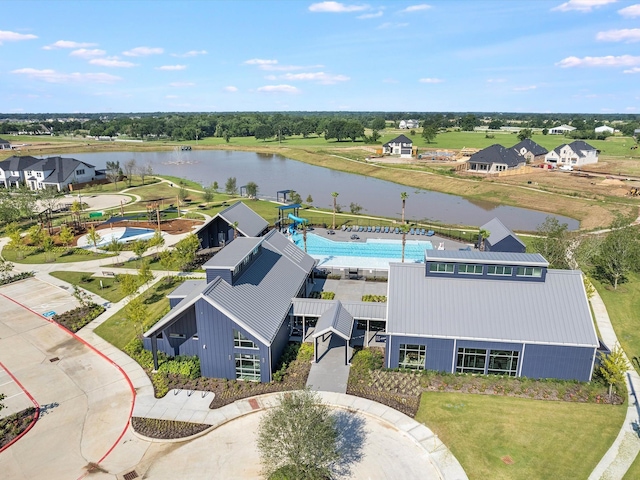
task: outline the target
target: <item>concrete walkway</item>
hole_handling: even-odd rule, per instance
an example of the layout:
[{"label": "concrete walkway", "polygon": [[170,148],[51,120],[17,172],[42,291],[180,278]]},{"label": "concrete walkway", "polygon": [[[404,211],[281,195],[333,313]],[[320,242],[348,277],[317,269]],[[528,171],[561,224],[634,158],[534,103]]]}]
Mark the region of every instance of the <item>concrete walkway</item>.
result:
[{"label": "concrete walkway", "polygon": [[[627,400],[628,404],[627,413],[621,429],[613,444],[603,457],[591,474],[588,480],[622,479],[640,451],[640,438],[638,433],[640,405],[638,403],[637,393],[640,392],[640,378],[626,356],[629,366],[626,377],[628,396]],[[594,290],[594,293],[590,299],[596,321],[602,341],[611,349],[618,345],[618,341],[605,306],[598,292]]]},{"label": "concrete walkway", "polygon": [[306,385],[312,390],[319,391],[342,393],[346,393],[349,374],[350,366],[345,363],[345,340],[332,333],[329,342],[318,342],[320,359],[312,364]]}]

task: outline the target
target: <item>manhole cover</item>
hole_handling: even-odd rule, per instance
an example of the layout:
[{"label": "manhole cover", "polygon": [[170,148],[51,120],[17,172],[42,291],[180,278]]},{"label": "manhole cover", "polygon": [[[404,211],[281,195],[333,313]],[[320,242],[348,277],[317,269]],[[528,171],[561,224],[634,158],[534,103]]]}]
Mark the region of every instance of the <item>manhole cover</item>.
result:
[{"label": "manhole cover", "polygon": [[56,362],[60,360],[59,357],[52,357],[54,358],[50,358],[49,361],[53,363],[54,362]]},{"label": "manhole cover", "polygon": [[514,463],[514,460],[508,455],[504,456],[501,459],[505,464],[510,465]]},{"label": "manhole cover", "polygon": [[139,477],[136,471],[135,470],[127,473],[123,475],[124,480],[133,480]]}]

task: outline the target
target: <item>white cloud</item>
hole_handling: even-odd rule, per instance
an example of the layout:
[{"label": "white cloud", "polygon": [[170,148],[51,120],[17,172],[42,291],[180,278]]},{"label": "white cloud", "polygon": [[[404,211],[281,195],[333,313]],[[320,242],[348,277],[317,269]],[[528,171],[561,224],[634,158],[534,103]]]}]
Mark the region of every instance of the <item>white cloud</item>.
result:
[{"label": "white cloud", "polygon": [[378,29],[384,29],[399,28],[403,28],[409,26],[409,23],[401,23],[385,22],[378,26]]},{"label": "white cloud", "polygon": [[300,89],[290,85],[283,84],[279,85],[269,85],[257,88],[257,92],[276,93],[298,93]]},{"label": "white cloud", "polygon": [[626,70],[624,70],[623,73],[627,74],[631,74],[640,73],[640,67],[636,67]]},{"label": "white cloud", "polygon": [[578,67],[610,67],[633,66],[640,64],[640,56],[623,55],[621,56],[588,57],[579,58],[574,56],[568,57],[555,64],[555,65],[563,68]]},{"label": "white cloud", "polygon": [[169,84],[172,87],[179,88],[195,86],[195,83],[191,82],[173,82]]},{"label": "white cloud", "polygon": [[8,31],[4,31],[0,30],[0,46],[4,42],[15,41],[30,40],[39,38],[35,35],[31,34],[22,34],[15,32]]},{"label": "white cloud", "polygon": [[83,48],[79,49],[73,51],[68,55],[75,56],[86,59],[102,56],[106,54],[106,50],[96,49],[87,49]]},{"label": "white cloud", "polygon": [[78,42],[62,40],[60,40],[50,45],[44,46],[43,49],[48,50],[61,49],[65,48],[70,49],[74,49],[87,48],[97,46],[97,43]]},{"label": "white cloud", "polygon": [[127,51],[123,52],[123,55],[128,56],[137,57],[142,56],[146,56],[160,54],[164,53],[164,49],[157,47],[149,47],[144,46],[140,47],[137,47]]},{"label": "white cloud", "polygon": [[323,65],[300,66],[292,65],[279,65],[277,60],[273,59],[261,59],[255,58],[243,62],[243,64],[250,65],[257,65],[261,70],[272,71],[292,71],[306,69],[322,68]]},{"label": "white cloud", "polygon": [[188,67],[185,65],[181,65],[177,64],[179,65],[166,65],[158,67],[156,67],[156,70],[167,71],[177,71],[184,70]]},{"label": "white cloud", "polygon": [[137,65],[128,61],[121,60],[117,57],[107,57],[105,58],[95,58],[90,60],[89,63],[93,65],[97,65],[106,67],[125,68],[129,68]]},{"label": "white cloud", "polygon": [[30,78],[44,81],[50,83],[66,83],[71,82],[82,83],[86,82],[99,83],[112,83],[122,79],[120,77],[104,73],[68,73],[57,72],[51,69],[46,69],[40,70],[32,68],[24,68],[15,70],[10,73],[24,75]]},{"label": "white cloud", "polygon": [[323,1],[325,2],[315,3],[309,6],[309,11],[319,13],[346,13],[362,11],[368,10],[370,8],[369,5],[349,5],[338,2],[332,1]]},{"label": "white cloud", "polygon": [[380,11],[379,11],[375,13],[371,13],[363,14],[356,17],[359,19],[367,19],[378,18],[383,16],[383,13],[381,9]]},{"label": "white cloud", "polygon": [[531,86],[527,86],[515,87],[514,86],[513,91],[528,91],[537,89],[537,86],[533,85],[529,85]]},{"label": "white cloud", "polygon": [[628,107],[625,108],[626,111],[630,111],[632,112],[637,110],[637,108],[632,106]]},{"label": "white cloud", "polygon": [[237,92],[238,90],[238,88],[234,86],[228,86],[224,87],[224,90],[228,92]]},{"label": "white cloud", "polygon": [[640,17],[640,4],[636,4],[622,9],[618,11],[619,14],[625,17],[630,18]]},{"label": "white cloud", "polygon": [[552,11],[563,11],[563,12],[576,10],[582,12],[589,12],[595,8],[610,4],[618,2],[616,0],[570,0],[558,6],[553,8]]},{"label": "white cloud", "polygon": [[285,80],[296,81],[314,81],[318,82],[322,84],[333,84],[350,80],[350,77],[343,75],[333,75],[322,72],[315,72],[311,73],[300,73],[296,74],[288,73],[282,76]]},{"label": "white cloud", "polygon": [[426,10],[431,8],[431,5],[427,4],[419,4],[417,5],[413,5],[406,8],[400,11],[400,13],[410,13],[422,11]]},{"label": "white cloud", "polygon": [[274,59],[263,59],[256,58],[248,60],[242,63],[249,65],[257,65],[261,66],[266,65],[274,65],[278,63],[278,61]]},{"label": "white cloud", "polygon": [[192,50],[182,54],[171,54],[171,56],[176,57],[180,57],[184,58],[193,57],[201,55],[205,55],[209,53],[205,50]]},{"label": "white cloud", "polygon": [[596,40],[607,41],[612,41],[617,42],[624,41],[628,43],[640,41],[640,28],[633,29],[625,29],[611,30],[597,33]]},{"label": "white cloud", "polygon": [[418,80],[420,81],[418,82],[423,83],[432,84],[443,83],[444,81],[443,79],[435,78],[422,78]]},{"label": "white cloud", "polygon": [[267,80],[272,81],[277,80],[277,76],[272,74],[270,75],[266,75],[264,78]]}]

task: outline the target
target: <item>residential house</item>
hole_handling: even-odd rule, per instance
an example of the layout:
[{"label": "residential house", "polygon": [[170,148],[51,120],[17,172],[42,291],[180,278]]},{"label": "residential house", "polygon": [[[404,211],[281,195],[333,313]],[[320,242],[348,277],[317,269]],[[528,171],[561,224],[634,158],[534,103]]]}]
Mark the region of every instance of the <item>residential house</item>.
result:
[{"label": "residential house", "polygon": [[565,125],[563,123],[563,125],[555,127],[550,128],[548,133],[551,135],[563,135],[572,131],[576,130],[576,128],[571,126]]},{"label": "residential house", "polygon": [[402,158],[411,158],[413,150],[413,144],[411,140],[403,134],[393,139],[383,145],[383,154],[390,155],[398,155]]},{"label": "residential house", "polygon": [[408,120],[401,120],[399,123],[399,128],[402,129],[415,129],[419,128],[419,121],[414,119],[410,119]]},{"label": "residential house", "polygon": [[544,161],[545,156],[548,152],[548,150],[530,139],[526,138],[512,147],[518,154],[526,159],[527,163],[531,163],[537,161]]},{"label": "residential house", "polygon": [[593,147],[582,140],[577,140],[569,144],[565,144],[561,145],[545,155],[545,162],[554,166],[569,165],[573,167],[578,167],[598,162],[598,151]]},{"label": "residential house", "polygon": [[484,251],[499,252],[526,253],[526,245],[509,229],[497,218],[495,218],[480,227],[480,229],[489,232],[489,237],[481,239]]},{"label": "residential house", "polygon": [[477,173],[490,174],[518,168],[526,164],[526,159],[514,150],[510,148],[508,149],[499,144],[495,144],[472,155],[467,162],[467,170]]},{"label": "residential house", "polygon": [[0,150],[11,150],[12,147],[11,146],[10,142],[1,138],[0,139]]},{"label": "residential house", "polygon": [[611,134],[615,133],[616,130],[615,129],[611,127],[606,125],[602,125],[602,126],[597,127],[594,129],[595,133],[606,133]]},{"label": "residential house", "polygon": [[52,157],[41,159],[30,156],[12,156],[0,162],[0,186],[7,188],[25,185],[32,190],[39,190],[45,188],[54,188],[61,192],[70,184],[88,182],[105,176],[101,173],[96,171],[94,166],[72,158]]},{"label": "residential house", "polygon": [[201,247],[205,249],[217,247],[222,247],[233,240],[236,236],[245,237],[259,237],[266,233],[269,223],[242,202],[237,202],[214,215],[212,220],[208,222],[194,233],[199,237],[201,243]]},{"label": "residential house", "polygon": [[14,155],[0,162],[0,187],[9,188],[16,188],[25,183],[25,173],[28,168],[39,162],[39,159],[31,156],[16,156]]}]

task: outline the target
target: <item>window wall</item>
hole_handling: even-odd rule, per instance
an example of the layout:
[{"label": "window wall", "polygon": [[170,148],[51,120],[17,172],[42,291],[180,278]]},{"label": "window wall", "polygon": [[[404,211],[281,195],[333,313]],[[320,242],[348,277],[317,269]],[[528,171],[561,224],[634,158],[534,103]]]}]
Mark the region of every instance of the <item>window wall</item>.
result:
[{"label": "window wall", "polygon": [[458,348],[456,371],[458,373],[471,373],[482,374],[486,373],[500,375],[517,376],[518,372],[519,352],[508,350],[492,350],[472,348]]},{"label": "window wall", "polygon": [[260,360],[259,355],[241,354],[235,353],[235,361],[236,379],[242,380],[259,382],[261,380],[260,369]]},{"label": "window wall", "polygon": [[399,344],[399,362],[398,367],[408,369],[424,369],[426,361],[426,345],[406,344]]},{"label": "window wall", "polygon": [[234,337],[234,347],[245,348],[257,349],[258,347],[253,341],[249,339],[245,336],[239,330],[233,329]]}]

